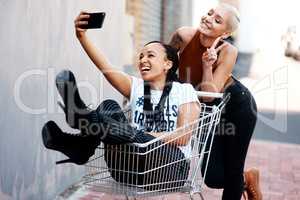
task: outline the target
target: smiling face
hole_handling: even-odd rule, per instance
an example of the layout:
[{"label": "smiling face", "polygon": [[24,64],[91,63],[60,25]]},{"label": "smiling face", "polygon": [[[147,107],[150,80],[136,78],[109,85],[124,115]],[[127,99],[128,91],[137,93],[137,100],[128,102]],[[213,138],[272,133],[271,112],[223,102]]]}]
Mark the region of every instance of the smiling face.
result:
[{"label": "smiling face", "polygon": [[224,36],[224,38],[228,37],[237,27],[239,22],[238,15],[238,14],[235,8],[229,5],[222,5],[222,4],[214,8],[209,10],[209,12],[201,18],[200,24],[198,28],[200,32],[209,37],[213,37],[216,38],[220,36]]},{"label": "smiling face", "polygon": [[165,80],[166,78],[167,73],[170,68],[172,63],[167,59],[165,50],[163,46],[159,43],[151,43],[145,46],[144,46],[139,55],[139,60],[138,64],[139,70],[141,75],[144,80],[152,82],[153,81],[158,81]]}]

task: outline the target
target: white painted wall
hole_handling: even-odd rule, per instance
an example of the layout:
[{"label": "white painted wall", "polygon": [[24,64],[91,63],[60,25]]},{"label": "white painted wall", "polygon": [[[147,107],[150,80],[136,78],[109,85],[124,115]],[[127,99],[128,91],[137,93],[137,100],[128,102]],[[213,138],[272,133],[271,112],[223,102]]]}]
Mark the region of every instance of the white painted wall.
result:
[{"label": "white painted wall", "polygon": [[[83,98],[87,104],[92,103],[95,108],[103,98],[114,98],[120,101],[121,97],[107,82],[103,81],[103,77],[93,65],[82,49],[74,34],[73,21],[80,10],[95,11],[106,11],[107,15],[102,30],[95,30],[88,33],[96,45],[101,48],[115,66],[121,69],[125,63],[123,53],[125,42],[128,37],[122,28],[128,25],[125,18],[125,1],[115,0],[110,1],[102,0],[87,0],[83,1],[77,0],[53,0],[49,1],[33,0],[10,0],[0,2],[0,45],[0,126],[1,130],[0,139],[0,199],[18,199],[39,200],[53,199],[56,194],[61,192],[72,183],[80,178],[84,172],[83,167],[68,164],[55,167],[55,161],[64,158],[62,154],[47,150],[42,146],[41,133],[41,128],[46,121],[53,119],[65,130],[69,130],[65,122],[64,116],[55,101],[59,100],[54,81],[55,76],[61,69],[68,68],[75,73]],[[31,75],[16,85],[17,81],[28,72],[39,72],[43,75]],[[43,109],[40,114],[33,114],[25,111],[24,105],[32,109]],[[14,90],[15,86],[20,97],[17,102]],[[93,88],[94,93],[92,97],[87,88]],[[24,103],[22,107],[19,102]]]}]

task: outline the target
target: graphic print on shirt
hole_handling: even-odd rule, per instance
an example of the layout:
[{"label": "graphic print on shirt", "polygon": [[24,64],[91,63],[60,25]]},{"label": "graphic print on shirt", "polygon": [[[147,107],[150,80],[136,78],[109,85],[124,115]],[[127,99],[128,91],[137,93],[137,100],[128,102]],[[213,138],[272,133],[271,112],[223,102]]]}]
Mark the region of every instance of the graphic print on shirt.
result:
[{"label": "graphic print on shirt", "polygon": [[144,104],[144,96],[140,97],[139,97],[136,103],[136,105],[137,107],[145,105]]},{"label": "graphic print on shirt", "polygon": [[[178,112],[178,107],[175,103],[170,105],[164,105],[163,111],[164,115],[163,120],[160,120],[157,122],[154,121],[153,126],[149,127],[153,130],[146,130],[148,131],[161,132],[166,131],[170,132],[176,129],[176,124],[175,120],[177,120]],[[144,100],[144,96],[139,96],[141,97],[138,97],[135,103],[136,109],[133,114],[134,115],[133,117],[134,123],[138,125],[140,130],[144,130],[145,128],[145,118],[146,118],[145,114],[143,110]],[[160,117],[157,116],[153,118],[160,119],[162,119],[161,115]],[[153,110],[155,110],[156,105],[153,105]]]}]

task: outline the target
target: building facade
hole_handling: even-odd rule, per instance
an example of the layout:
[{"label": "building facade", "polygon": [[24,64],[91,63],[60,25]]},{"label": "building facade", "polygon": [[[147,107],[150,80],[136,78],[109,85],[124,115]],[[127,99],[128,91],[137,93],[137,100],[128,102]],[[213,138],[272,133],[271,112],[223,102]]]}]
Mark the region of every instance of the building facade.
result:
[{"label": "building facade", "polygon": [[134,24],[134,30],[133,34],[134,44],[135,49],[139,49],[147,42],[154,40],[160,40],[164,42],[168,42],[170,38],[172,33],[178,28],[182,26],[188,26],[192,25],[192,10],[193,0],[184,0],[186,1],[178,0],[127,0],[126,4],[127,6],[127,13],[133,17],[135,21]]}]

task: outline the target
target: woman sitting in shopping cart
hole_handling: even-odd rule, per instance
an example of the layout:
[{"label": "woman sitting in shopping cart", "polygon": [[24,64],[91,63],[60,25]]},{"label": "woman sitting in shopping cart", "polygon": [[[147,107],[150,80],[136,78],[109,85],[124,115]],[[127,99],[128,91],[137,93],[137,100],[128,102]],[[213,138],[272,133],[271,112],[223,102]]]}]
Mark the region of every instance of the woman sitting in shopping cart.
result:
[{"label": "woman sitting in shopping cart", "polygon": [[[143,47],[139,55],[138,68],[143,79],[134,77],[113,68],[101,51],[97,50],[86,34],[86,29],[82,29],[81,25],[87,24],[88,14],[81,12],[75,21],[76,35],[82,46],[95,65],[103,74],[113,87],[119,91],[122,95],[130,100],[130,108],[132,112],[132,121],[129,123],[117,102],[113,100],[106,100],[102,102],[96,110],[89,110],[86,105],[81,99],[79,94],[74,75],[69,71],[63,71],[58,74],[56,78],[56,84],[59,92],[64,102],[64,106],[61,105],[65,112],[67,123],[72,127],[80,130],[82,134],[76,135],[72,135],[64,132],[58,127],[54,121],[47,122],[43,128],[42,135],[44,144],[47,148],[61,152],[70,158],[56,163],[62,163],[69,162],[79,164],[85,164],[93,154],[98,145],[102,142],[106,145],[113,145],[131,143],[143,143],[148,142],[156,138],[174,131],[194,121],[199,117],[200,109],[200,105],[196,94],[191,84],[184,83],[184,84],[178,82],[176,72],[178,68],[178,56],[176,50],[169,46],[157,41],[150,42]],[[160,157],[171,162],[182,159],[188,156],[191,134],[186,134],[183,130],[164,138],[160,143],[169,143],[164,146],[164,151],[157,151],[156,157]],[[180,179],[184,180],[187,176],[189,167],[187,162],[180,162],[177,164],[169,167],[173,170],[182,170],[169,175],[173,181]],[[108,165],[112,165],[108,158]],[[122,182],[118,177],[113,177]]]}]

